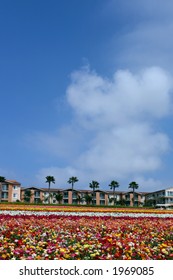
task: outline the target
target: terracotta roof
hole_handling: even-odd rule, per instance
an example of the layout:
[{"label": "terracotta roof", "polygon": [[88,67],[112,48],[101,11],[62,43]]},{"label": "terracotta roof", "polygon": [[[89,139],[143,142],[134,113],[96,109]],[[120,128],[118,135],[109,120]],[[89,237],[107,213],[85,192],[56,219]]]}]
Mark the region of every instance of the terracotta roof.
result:
[{"label": "terracotta roof", "polygon": [[16,181],[17,180],[12,180],[6,179],[5,182],[13,184],[21,185],[22,184]]}]

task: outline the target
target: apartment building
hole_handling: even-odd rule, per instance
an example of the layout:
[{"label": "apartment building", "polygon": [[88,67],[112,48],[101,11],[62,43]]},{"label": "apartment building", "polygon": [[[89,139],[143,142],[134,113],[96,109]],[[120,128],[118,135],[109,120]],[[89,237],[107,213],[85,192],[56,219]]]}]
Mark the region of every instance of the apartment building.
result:
[{"label": "apartment building", "polygon": [[[52,188],[50,190],[50,203],[55,204],[78,204],[85,205],[89,204],[100,205],[106,205],[111,206],[115,205],[134,206],[141,206],[146,205],[166,208],[173,207],[173,187],[162,189],[157,191],[151,192],[134,192],[134,199],[133,196],[133,191],[129,191],[125,192],[121,191],[116,191],[114,192],[110,190],[106,191],[96,189],[93,193],[92,189],[88,190],[67,188],[68,189]],[[32,203],[42,203],[46,204],[49,203],[49,188],[41,188],[34,186],[25,188],[21,187],[20,183],[14,180],[5,180],[4,182],[0,182],[0,202],[14,202],[18,201]]]},{"label": "apartment building", "polygon": [[146,194],[146,204],[150,206],[161,207],[166,208],[173,207],[173,188],[171,187],[169,188],[163,189],[153,192]]},{"label": "apartment building", "polygon": [[[64,204],[82,204],[84,205],[94,203],[94,205],[108,205],[108,195],[106,192],[99,190],[95,191],[93,196],[93,192],[90,190],[78,190],[69,188],[67,189],[59,189],[55,188],[50,190],[50,203],[55,204],[59,203]],[[21,201],[26,202],[35,203],[40,203],[38,202],[45,203],[45,204],[49,202],[49,188],[44,188],[30,187],[28,188],[21,188]]]},{"label": "apartment building", "polygon": [[[134,206],[143,206],[145,204],[145,200],[146,192],[135,192],[134,191],[134,195],[133,192],[131,191],[124,193],[122,196],[125,201],[126,206],[133,206],[134,203]],[[133,194],[134,196],[134,197],[133,199]]]},{"label": "apartment building", "polygon": [[21,184],[18,182],[14,180],[5,180],[5,181],[0,183],[0,201],[3,202],[13,202],[20,201],[20,196]]},{"label": "apartment building", "polygon": [[129,206],[133,206],[133,202],[134,202],[134,206],[143,206],[145,203],[145,198],[146,192],[134,192],[134,200],[133,197],[133,193],[132,191],[124,192],[120,192],[116,191],[113,195],[113,193],[114,192],[110,191],[106,193],[108,193],[109,201],[108,205],[113,205],[114,203],[114,198],[115,200],[115,204]]},{"label": "apartment building", "polygon": [[[78,204],[85,205],[89,204],[98,205],[107,205],[109,206],[114,205],[114,200],[116,205],[133,206],[133,192],[121,192],[117,191],[113,193],[112,191],[108,191],[96,190],[94,192],[91,190],[78,190],[69,188],[63,189],[52,188],[50,191],[50,203],[55,204],[59,203],[62,204]],[[21,188],[21,201],[25,202],[36,203],[43,203],[47,204],[49,201],[49,188],[44,188],[31,187],[27,188]],[[135,206],[143,206],[145,202],[145,193],[140,192],[135,192],[135,196],[134,203]]]}]

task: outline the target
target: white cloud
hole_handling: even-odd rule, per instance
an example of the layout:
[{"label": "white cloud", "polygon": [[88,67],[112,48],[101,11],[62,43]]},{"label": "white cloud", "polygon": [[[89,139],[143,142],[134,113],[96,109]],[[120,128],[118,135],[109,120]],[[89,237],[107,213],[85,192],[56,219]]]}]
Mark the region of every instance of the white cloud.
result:
[{"label": "white cloud", "polygon": [[[77,127],[76,132],[80,137],[75,136],[71,138],[69,133],[69,137],[64,133],[59,134],[59,139],[53,136],[44,139],[44,145],[58,155],[59,148],[66,147],[69,154],[67,165],[64,168],[55,166],[40,170],[38,177],[40,179],[46,176],[50,173],[56,177],[58,182],[64,184],[70,176],[77,176],[83,187],[88,185],[91,180],[97,180],[105,184],[113,179],[122,180],[136,176],[140,177],[162,167],[162,157],[169,149],[169,138],[165,133],[154,129],[154,124],[170,114],[172,109],[171,91],[172,89],[172,80],[168,73],[162,69],[157,67],[152,67],[141,71],[135,74],[128,71],[118,71],[114,74],[112,79],[108,79],[99,75],[95,72],[85,68],[72,74],[72,79],[67,91],[67,99],[75,114],[72,125]],[[72,157],[73,149],[81,152],[76,153],[76,157]],[[75,142],[75,138],[82,140]],[[71,139],[73,143],[71,146]]]},{"label": "white cloud", "polygon": [[146,115],[157,117],[162,117],[170,113],[170,97],[169,92],[172,86],[172,81],[168,74],[159,67],[153,67],[146,69],[137,74],[133,74],[127,70],[121,70],[116,72],[112,80],[100,77],[99,75],[94,72],[90,72],[88,68],[81,71],[74,72],[72,75],[72,82],[67,91],[68,101],[75,111],[83,121],[88,122],[92,126],[94,121],[97,125],[101,124],[101,128],[106,121],[106,126],[119,124],[123,121],[138,119],[140,117],[146,117]]},{"label": "white cloud", "polygon": [[117,174],[119,178],[125,177],[136,172],[141,172],[152,171],[158,169],[161,165],[161,160],[160,156],[168,149],[169,145],[167,136],[161,133],[155,133],[151,131],[147,125],[135,124],[115,128],[111,131],[100,132],[96,135],[94,140],[90,149],[83,153],[79,161],[81,167],[85,170],[89,169],[94,170],[96,174],[100,174],[100,178],[108,180],[113,174]]}]

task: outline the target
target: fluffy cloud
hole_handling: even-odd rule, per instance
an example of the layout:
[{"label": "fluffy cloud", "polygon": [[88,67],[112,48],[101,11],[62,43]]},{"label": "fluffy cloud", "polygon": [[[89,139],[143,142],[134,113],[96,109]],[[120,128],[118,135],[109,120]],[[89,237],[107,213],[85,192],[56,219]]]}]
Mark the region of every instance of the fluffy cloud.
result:
[{"label": "fluffy cloud", "polygon": [[115,73],[112,80],[110,80],[101,77],[94,72],[90,72],[89,69],[84,69],[83,71],[79,71],[72,74],[72,82],[67,91],[67,97],[70,104],[78,115],[84,120],[92,125],[93,121],[102,126],[106,121],[106,126],[111,125],[118,125],[123,122],[124,123],[148,116],[150,117],[159,118],[164,116],[170,113],[170,97],[169,92],[172,86],[172,81],[168,74],[160,68],[156,67],[152,67],[144,70],[137,74],[133,74],[129,71],[120,70]]},{"label": "fluffy cloud", "polygon": [[[77,149],[80,153],[76,154],[75,158],[69,156],[68,161],[65,167],[60,167],[45,168],[39,172],[38,177],[51,173],[61,181],[65,183],[70,176],[77,176],[80,180],[81,184],[86,185],[92,180],[97,180],[103,184],[113,179],[122,180],[129,178],[139,177],[162,167],[162,157],[169,149],[169,138],[165,133],[160,131],[155,128],[157,123],[172,112],[171,89],[172,91],[172,80],[168,73],[162,69],[157,67],[153,67],[145,69],[135,74],[127,70],[118,71],[114,74],[112,79],[108,79],[99,75],[87,67],[79,71],[74,72],[71,77],[71,83],[67,90],[67,99],[71,107],[75,114],[73,121],[73,127],[77,127],[76,132],[67,139],[63,133],[57,142],[67,146],[69,142],[69,150]],[[50,143],[57,139],[53,136],[49,136],[49,140],[44,143],[47,147],[51,147]],[[76,142],[75,147],[75,139],[82,139]],[[71,140],[74,146],[70,146]],[[57,150],[59,144],[56,145]]]}]

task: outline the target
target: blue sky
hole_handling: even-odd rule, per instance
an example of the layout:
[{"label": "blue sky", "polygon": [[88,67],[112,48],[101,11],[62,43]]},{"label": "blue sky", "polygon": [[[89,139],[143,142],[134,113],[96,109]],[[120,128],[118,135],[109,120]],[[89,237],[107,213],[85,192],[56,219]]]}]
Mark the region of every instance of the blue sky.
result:
[{"label": "blue sky", "polygon": [[24,186],[34,186],[45,187],[45,176],[50,175],[55,176],[56,182],[55,187],[66,188],[69,177],[74,176],[78,177],[77,188],[87,188],[92,180],[98,180],[101,189],[107,189],[110,182],[114,180],[119,182],[121,190],[127,190],[130,182],[134,180],[139,184],[141,191],[150,191],[172,186],[173,146],[172,137],[173,105],[172,101],[173,85],[173,72],[172,68],[173,48],[173,4],[171,0],[140,0],[87,0],[11,1],[1,0],[0,5],[0,123],[1,128],[0,153],[0,175],[10,179],[16,179]]}]

